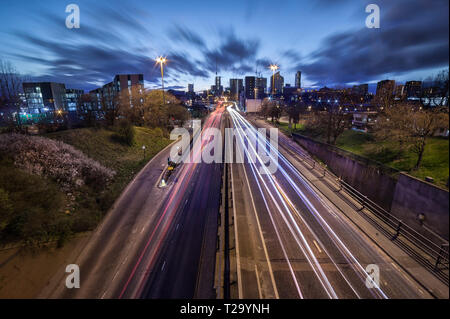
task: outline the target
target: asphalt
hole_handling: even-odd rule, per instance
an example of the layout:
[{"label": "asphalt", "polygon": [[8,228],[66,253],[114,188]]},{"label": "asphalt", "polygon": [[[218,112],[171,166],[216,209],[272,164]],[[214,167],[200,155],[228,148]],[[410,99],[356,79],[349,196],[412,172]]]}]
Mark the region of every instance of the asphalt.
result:
[{"label": "asphalt", "polygon": [[[215,293],[213,289],[217,230],[217,220],[220,198],[221,164],[184,164],[180,166],[166,188],[158,188],[158,182],[166,166],[170,151],[169,146],[153,158],[124,191],[98,228],[94,231],[86,246],[77,254],[73,254],[68,259],[68,264],[77,264],[80,269],[81,285],[80,289],[67,289],[65,285],[66,276],[65,267],[54,276],[38,297],[45,298],[156,298],[215,298]],[[220,127],[220,116],[210,115],[210,125]]]},{"label": "asphalt", "polygon": [[98,227],[92,234],[87,244],[79,254],[74,254],[68,258],[67,263],[78,265],[80,269],[81,285],[80,289],[67,289],[65,285],[65,267],[57,273],[43,290],[39,297],[44,298],[98,298],[117,297],[117,291],[120,290],[119,279],[125,277],[130,270],[132,259],[142,248],[145,243],[145,236],[154,226],[157,220],[159,207],[172,187],[161,189],[156,186],[158,180],[167,164],[167,159],[170,152],[170,146],[155,156],[127,187]]},{"label": "asphalt", "polygon": [[[318,179],[315,175],[304,176],[299,169],[290,167],[290,163],[300,166],[296,158],[290,157],[288,163],[279,160],[279,169],[272,177],[256,174],[256,167],[249,164],[232,164],[233,195],[237,204],[236,215],[236,224],[238,243],[238,274],[241,298],[323,298],[433,298],[430,294],[397,265],[395,261],[382,250],[325,197],[314,187],[309,179]],[[376,264],[380,270],[380,289],[368,289],[365,284],[367,276],[365,270],[368,264]],[[280,139],[281,149],[291,146],[282,135]],[[299,148],[295,151],[305,152]]]}]

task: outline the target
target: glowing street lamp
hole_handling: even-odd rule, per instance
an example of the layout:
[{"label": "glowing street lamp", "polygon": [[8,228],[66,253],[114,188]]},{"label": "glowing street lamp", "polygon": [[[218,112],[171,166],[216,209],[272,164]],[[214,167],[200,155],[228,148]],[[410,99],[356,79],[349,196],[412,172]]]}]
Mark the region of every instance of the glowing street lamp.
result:
[{"label": "glowing street lamp", "polygon": [[275,64],[271,64],[269,68],[271,69],[273,73],[272,80],[272,96],[274,96],[275,90],[274,86],[275,82],[275,73],[279,68],[279,66]]},{"label": "glowing street lamp", "polygon": [[156,62],[160,64],[161,69],[162,85],[163,103],[163,105],[165,105],[165,101],[164,84],[164,65],[167,61],[168,60],[164,57],[160,56],[161,57],[156,58]]}]

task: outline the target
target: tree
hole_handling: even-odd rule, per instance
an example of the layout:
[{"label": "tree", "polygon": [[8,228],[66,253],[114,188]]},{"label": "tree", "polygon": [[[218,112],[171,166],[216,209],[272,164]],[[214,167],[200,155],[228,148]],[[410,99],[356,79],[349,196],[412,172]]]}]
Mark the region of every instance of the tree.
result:
[{"label": "tree", "polygon": [[97,118],[98,101],[96,97],[92,94],[83,94],[80,98],[79,102],[77,104],[77,110],[78,116],[82,118],[85,126],[90,127],[94,126],[96,124]]},{"label": "tree", "polygon": [[379,89],[377,89],[377,92],[372,102],[375,106],[377,106],[382,110],[392,107],[394,104],[394,96],[393,92],[394,90],[393,83],[386,83]]},{"label": "tree", "polygon": [[261,113],[265,118],[270,117],[272,122],[279,119],[280,118],[282,113],[282,109],[279,104],[275,101],[270,99],[265,99],[262,103],[261,109]]},{"label": "tree", "polygon": [[396,138],[401,146],[408,146],[412,152],[417,155],[416,163],[413,169],[415,170],[419,169],[422,162],[423,155],[426,147],[428,138],[433,137],[440,129],[448,130],[449,124],[449,116],[447,108],[439,108],[427,109],[407,104],[400,104],[385,110],[379,116],[376,127],[376,135],[379,139]]},{"label": "tree", "polygon": [[172,105],[168,107],[168,117],[175,122],[178,122],[182,127],[189,118],[190,114],[186,108],[180,105]]},{"label": "tree", "polygon": [[180,102],[172,95],[166,92],[165,97],[166,104],[163,103],[163,98],[162,91],[158,90],[145,90],[138,86],[137,86],[127,90],[122,91],[119,97],[120,110],[120,114],[130,120],[134,125],[154,127],[166,127],[169,123],[169,108],[176,106],[180,106]]},{"label": "tree", "polygon": [[323,110],[316,110],[314,115],[314,119],[312,125],[317,127],[325,132],[326,136],[326,142],[329,144],[335,145],[338,138],[346,129],[350,127],[351,121],[351,115],[343,110],[343,107],[335,104],[331,104],[326,106]]},{"label": "tree", "polygon": [[106,122],[106,125],[111,126],[115,126],[116,122],[120,117],[122,109],[123,103],[122,105],[120,95],[118,96],[116,95],[115,97],[109,98],[102,96],[100,100],[100,103],[101,107],[99,111],[99,114],[101,114],[103,118]]},{"label": "tree", "polygon": [[301,100],[294,103],[292,103],[288,104],[285,108],[285,112],[288,116],[289,120],[289,129],[292,129],[292,123],[296,125],[295,126],[299,123],[300,119],[300,114],[306,112],[306,104],[302,101]]},{"label": "tree", "polygon": [[22,85],[24,78],[10,62],[0,60],[0,95],[3,101],[3,107],[7,113],[11,113],[15,110],[17,114],[17,120],[16,122],[19,129],[21,129],[20,115],[21,109],[21,100],[19,94],[22,89]]},{"label": "tree", "polygon": [[426,107],[436,107],[434,106],[442,107],[448,105],[449,93],[449,69],[444,69],[435,76],[429,77],[424,83],[424,87],[421,94],[420,99],[422,104]]}]

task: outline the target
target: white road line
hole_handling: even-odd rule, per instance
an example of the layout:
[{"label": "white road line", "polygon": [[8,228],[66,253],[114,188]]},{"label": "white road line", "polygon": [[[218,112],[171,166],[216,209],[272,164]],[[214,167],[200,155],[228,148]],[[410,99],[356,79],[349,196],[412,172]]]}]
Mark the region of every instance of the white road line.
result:
[{"label": "white road line", "polygon": [[[239,249],[239,244],[237,226],[236,207],[234,201],[234,197],[233,198],[233,213],[234,217],[235,239],[236,255],[237,263],[237,271],[238,293],[238,299],[242,299],[243,297],[242,281],[241,276],[242,276],[241,271],[241,267]],[[230,164],[231,174],[232,189],[233,197],[235,193],[234,188],[233,169],[233,165],[232,163]]]},{"label": "white road line", "polygon": [[259,275],[256,263],[255,265],[255,271],[257,282],[257,284],[259,296],[260,299],[264,299],[263,298],[261,290],[261,286],[260,282]]},{"label": "white road line", "polygon": [[322,251],[319,246],[317,242],[315,241],[317,240],[313,240],[314,245],[315,245],[319,252],[320,253],[322,253]]},{"label": "white road line", "polygon": [[162,266],[161,271],[163,271],[165,267],[166,263],[166,262],[165,260]]},{"label": "white road line", "polygon": [[249,180],[245,169],[245,166],[243,164],[243,168],[245,179],[246,177],[247,186],[249,191],[252,204],[257,223],[258,229],[260,236],[260,238],[262,242],[263,248],[268,266],[269,272],[271,279],[276,299],[279,299],[279,295],[277,287],[275,281],[271,263],[269,258],[268,251],[266,246],[264,237],[258,215],[257,214],[256,206],[254,200],[250,186]]}]

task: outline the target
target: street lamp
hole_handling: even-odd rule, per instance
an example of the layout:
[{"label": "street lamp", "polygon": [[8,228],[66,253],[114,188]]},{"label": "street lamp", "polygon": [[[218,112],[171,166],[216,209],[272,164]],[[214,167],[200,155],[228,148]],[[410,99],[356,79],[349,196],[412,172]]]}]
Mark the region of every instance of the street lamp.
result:
[{"label": "street lamp", "polygon": [[279,66],[275,64],[271,64],[269,68],[271,69],[273,73],[272,80],[272,98],[274,95],[275,91],[274,87],[275,79],[275,73],[279,68]]},{"label": "street lamp", "polygon": [[144,156],[144,161],[146,157],[146,146],[144,145],[143,144],[142,148]]},{"label": "street lamp", "polygon": [[163,101],[163,105],[165,105],[165,101],[164,84],[164,65],[167,61],[168,60],[164,57],[160,56],[161,57],[156,58],[156,62],[160,64],[161,71],[162,83],[162,87]]}]

